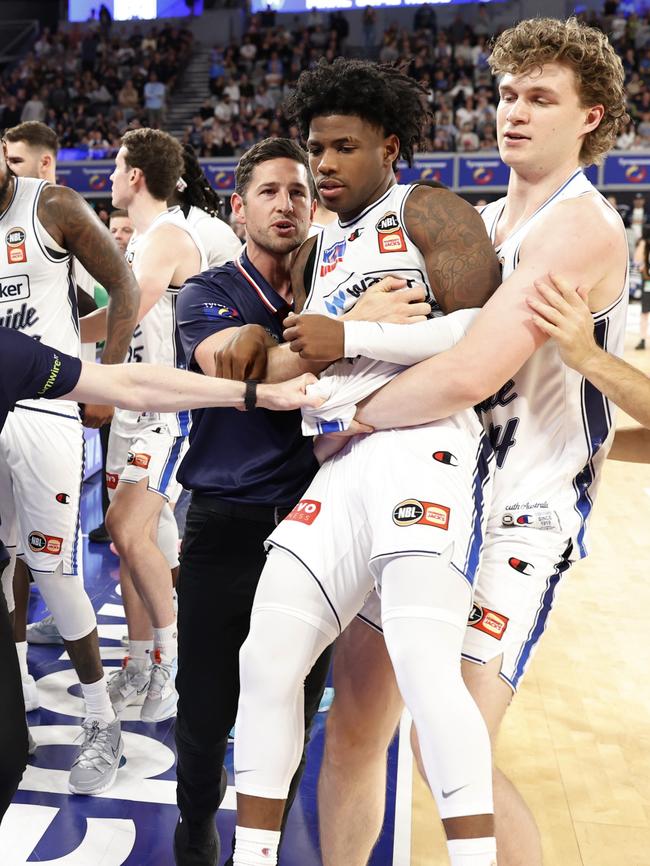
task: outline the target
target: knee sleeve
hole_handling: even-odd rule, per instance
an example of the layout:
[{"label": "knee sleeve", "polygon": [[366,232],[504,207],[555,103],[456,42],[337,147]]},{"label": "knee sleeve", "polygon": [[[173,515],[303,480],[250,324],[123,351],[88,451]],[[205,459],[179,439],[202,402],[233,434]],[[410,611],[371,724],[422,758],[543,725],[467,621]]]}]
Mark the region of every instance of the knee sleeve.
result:
[{"label": "knee sleeve", "polygon": [[7,560],[1,577],[2,587],[8,611],[10,613],[14,610],[15,604],[13,590],[13,577],[15,569],[16,555],[16,546],[6,548],[10,558]]},{"label": "knee sleeve", "polygon": [[418,733],[423,762],[428,780],[442,818],[481,814],[493,813],[491,745],[486,725],[463,681],[461,673],[461,652],[470,600],[469,586],[449,566],[448,560],[423,557],[400,557],[388,561],[382,569],[382,622],[386,641],[402,696],[412,716]]},{"label": "knee sleeve", "polygon": [[304,746],[304,680],[316,660],[331,641],[330,629],[320,630],[314,622],[323,597],[313,579],[296,559],[273,550],[262,573],[252,612],[250,633],[240,652],[240,696],[236,723],[237,733],[234,756],[236,788],[239,793],[273,799],[286,800],[291,780],[298,766]]},{"label": "knee sleeve", "polygon": [[179,565],[179,559],[178,546],[179,538],[178,527],[175,516],[170,507],[168,501],[164,503],[159,519],[157,543],[160,550],[166,559],[170,568],[173,569]]},{"label": "knee sleeve", "polygon": [[96,626],[96,618],[94,610],[84,587],[81,575],[67,576],[62,576],[62,565],[53,574],[34,573],[34,579],[46,603],[63,638],[69,641],[75,641],[87,636]]}]

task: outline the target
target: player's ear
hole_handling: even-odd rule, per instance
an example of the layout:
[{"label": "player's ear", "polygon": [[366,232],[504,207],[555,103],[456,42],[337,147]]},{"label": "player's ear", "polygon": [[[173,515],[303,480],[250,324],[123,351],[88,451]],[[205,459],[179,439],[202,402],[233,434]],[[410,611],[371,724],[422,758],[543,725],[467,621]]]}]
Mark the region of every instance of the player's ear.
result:
[{"label": "player's ear", "polygon": [[398,159],[400,151],[400,141],[396,134],[391,134],[384,139],[384,160],[386,163],[393,164]]},{"label": "player's ear", "polygon": [[236,217],[237,222],[242,225],[246,225],[245,210],[245,205],[243,197],[237,193],[233,193],[231,196],[231,208]]}]

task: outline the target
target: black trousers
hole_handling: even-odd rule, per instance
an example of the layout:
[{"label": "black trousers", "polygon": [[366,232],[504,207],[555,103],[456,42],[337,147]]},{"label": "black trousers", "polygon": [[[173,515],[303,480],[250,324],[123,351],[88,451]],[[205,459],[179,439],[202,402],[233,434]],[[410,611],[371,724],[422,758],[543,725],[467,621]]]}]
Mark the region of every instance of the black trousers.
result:
[{"label": "black trousers", "polygon": [[[18,787],[27,763],[27,729],[21,679],[11,623],[9,617],[4,594],[0,588],[0,822],[4,816]],[[0,575],[7,565],[6,561],[0,564]]]},{"label": "black trousers", "polygon": [[[245,517],[239,508],[230,509],[226,503],[210,501],[210,497],[194,496],[188,511],[177,587],[178,611],[179,666],[176,682],[179,698],[175,732],[178,755],[177,776],[177,802],[184,819],[202,820],[214,814],[218,807],[221,772],[226,751],[228,734],[235,721],[239,694],[239,650],[248,635],[253,598],[265,560],[263,542],[276,526],[272,509],[253,509]],[[305,724],[308,740],[310,723],[318,709],[325,685],[331,654],[331,647],[319,658],[305,682]],[[305,751],[292,783],[287,804],[287,813],[295,796],[304,767]]]}]

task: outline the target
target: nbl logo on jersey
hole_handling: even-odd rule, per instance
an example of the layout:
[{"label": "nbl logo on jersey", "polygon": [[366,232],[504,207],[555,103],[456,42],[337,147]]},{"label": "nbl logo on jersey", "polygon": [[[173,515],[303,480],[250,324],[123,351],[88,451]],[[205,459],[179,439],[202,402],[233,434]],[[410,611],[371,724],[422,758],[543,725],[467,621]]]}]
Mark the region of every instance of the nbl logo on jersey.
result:
[{"label": "nbl logo on jersey", "polygon": [[57,555],[61,553],[63,539],[58,537],[53,537],[37,531],[32,531],[28,537],[28,543],[30,548],[33,552]]},{"label": "nbl logo on jersey", "polygon": [[426,525],[445,530],[449,527],[450,508],[439,504],[411,499],[406,499],[393,508],[392,518],[394,523],[402,527],[418,524]]},{"label": "nbl logo on jersey", "polygon": [[26,235],[25,231],[20,227],[14,227],[9,230],[5,236],[5,240],[7,252],[7,259],[9,264],[17,264],[27,262],[26,247],[25,248]]},{"label": "nbl logo on jersey", "polygon": [[376,228],[378,239],[379,252],[382,254],[400,252],[406,252],[407,248],[402,228],[396,213],[392,212],[388,212],[376,223]]}]

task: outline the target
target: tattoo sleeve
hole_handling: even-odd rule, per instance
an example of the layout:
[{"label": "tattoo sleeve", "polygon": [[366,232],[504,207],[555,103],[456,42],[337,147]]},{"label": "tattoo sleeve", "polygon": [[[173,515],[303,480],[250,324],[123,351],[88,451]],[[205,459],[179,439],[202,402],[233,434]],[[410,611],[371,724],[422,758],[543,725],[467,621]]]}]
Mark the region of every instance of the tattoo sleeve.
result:
[{"label": "tattoo sleeve", "polygon": [[120,363],[124,361],[137,320],[140,292],[135,278],[110,234],[83,199],[74,191],[64,187],[46,185],[39,200],[38,211],[39,219],[52,238],[76,257],[97,281],[106,288],[109,295],[107,322],[107,337],[102,359],[103,363]]},{"label": "tattoo sleeve", "polygon": [[501,283],[499,264],[481,218],[471,205],[449,190],[419,185],[408,197],[405,207],[405,222],[407,231],[425,258],[428,276],[436,299],[445,313],[465,308],[482,306]]}]

